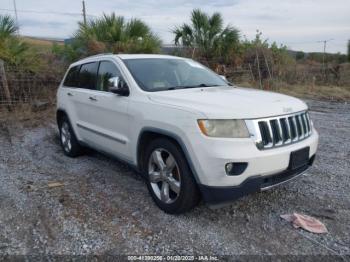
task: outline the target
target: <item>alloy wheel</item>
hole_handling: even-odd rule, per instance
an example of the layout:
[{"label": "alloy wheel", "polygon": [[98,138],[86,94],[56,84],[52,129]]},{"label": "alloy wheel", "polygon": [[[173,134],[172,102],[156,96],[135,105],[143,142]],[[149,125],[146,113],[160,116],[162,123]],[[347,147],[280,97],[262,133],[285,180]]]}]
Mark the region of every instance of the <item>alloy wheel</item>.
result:
[{"label": "alloy wheel", "polygon": [[61,128],[61,140],[64,150],[68,153],[70,152],[72,148],[71,135],[68,123],[67,122],[63,122]]},{"label": "alloy wheel", "polygon": [[148,171],[149,179],[152,189],[157,198],[166,204],[170,204],[176,201],[180,194],[181,184],[181,176],[179,168],[177,163],[174,157],[171,153],[164,149],[160,148],[154,150],[150,156],[148,167]]}]

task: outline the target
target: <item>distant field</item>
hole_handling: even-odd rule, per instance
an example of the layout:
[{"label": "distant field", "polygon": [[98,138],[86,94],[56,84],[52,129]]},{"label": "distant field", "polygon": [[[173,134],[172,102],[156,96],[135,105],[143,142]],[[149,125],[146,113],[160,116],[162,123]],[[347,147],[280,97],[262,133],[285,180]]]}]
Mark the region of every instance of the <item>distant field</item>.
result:
[{"label": "distant field", "polygon": [[[269,90],[272,91],[282,93],[293,96],[301,98],[309,99],[322,100],[326,100],[344,102],[350,101],[350,86],[321,86],[317,85],[313,87],[310,85],[302,85],[294,84],[296,85],[291,85],[284,83],[279,83],[281,84],[276,84],[276,88]],[[256,85],[249,82],[239,82],[231,81],[238,86],[245,87],[260,89]]]},{"label": "distant field", "polygon": [[343,102],[350,101],[350,86],[341,87],[337,86],[316,86],[312,88],[311,86],[294,85],[284,86],[277,91],[286,94],[303,98],[312,99],[326,100],[337,101]]},{"label": "distant field", "polygon": [[64,43],[63,41],[53,40],[44,39],[28,37],[21,37],[23,41],[27,43],[39,51],[47,51],[51,50],[53,44],[55,43],[59,45],[63,45]]}]

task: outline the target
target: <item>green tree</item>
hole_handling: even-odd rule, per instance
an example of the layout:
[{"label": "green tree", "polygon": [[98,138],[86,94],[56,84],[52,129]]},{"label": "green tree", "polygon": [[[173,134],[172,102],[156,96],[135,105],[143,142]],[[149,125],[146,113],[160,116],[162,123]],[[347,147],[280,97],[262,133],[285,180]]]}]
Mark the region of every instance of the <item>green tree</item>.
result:
[{"label": "green tree", "polygon": [[[241,48],[243,53],[248,51],[250,49],[259,49],[261,48],[268,49],[269,47],[268,39],[262,39],[262,32],[258,30],[256,30],[255,38],[252,40],[250,40],[245,37],[241,44]],[[275,42],[274,45],[276,45]],[[277,49],[277,46],[276,47]]]},{"label": "green tree", "polygon": [[0,40],[4,40],[10,37],[14,36],[14,35],[17,30],[17,28],[14,19],[8,15],[0,15]]},{"label": "green tree", "polygon": [[296,60],[301,60],[305,58],[305,53],[302,51],[297,51],[296,54]]},{"label": "green tree", "polygon": [[347,51],[348,60],[350,63],[350,40],[348,40]]},{"label": "green tree", "polygon": [[79,28],[75,34],[73,41],[62,48],[54,45],[53,52],[59,55],[63,55],[69,61],[75,60],[81,57],[106,52],[120,53],[118,52],[141,53],[155,53],[160,50],[161,42],[159,38],[152,32],[149,26],[139,19],[132,19],[127,22],[123,16],[116,16],[113,12],[110,16],[105,14],[102,17],[88,21],[86,25],[83,23],[79,23]]},{"label": "green tree", "polygon": [[240,34],[238,29],[229,25],[224,27],[223,19],[220,13],[215,13],[211,16],[198,9],[194,9],[191,14],[191,24],[184,23],[183,25],[177,27],[172,31],[174,35],[174,41],[176,45],[180,44],[186,47],[189,47],[193,49],[193,57],[195,49],[198,49],[199,55],[208,59],[208,60],[214,57],[228,58],[234,48],[238,47]]},{"label": "green tree", "polygon": [[17,66],[32,71],[34,71],[40,67],[40,62],[37,54],[25,43],[19,38],[16,34],[17,29],[15,21],[11,16],[5,15],[0,15],[0,59],[4,60],[6,63]]}]

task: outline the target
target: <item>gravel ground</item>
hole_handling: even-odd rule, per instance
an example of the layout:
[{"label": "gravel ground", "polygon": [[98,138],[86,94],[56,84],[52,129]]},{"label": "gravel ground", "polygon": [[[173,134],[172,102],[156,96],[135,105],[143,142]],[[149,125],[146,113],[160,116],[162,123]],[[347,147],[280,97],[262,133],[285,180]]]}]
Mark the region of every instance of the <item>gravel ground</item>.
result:
[{"label": "gravel ground", "polygon": [[[57,130],[53,119],[34,127],[22,122],[0,124],[0,255],[27,255],[36,254],[49,255],[156,254],[187,255],[192,254],[233,255],[341,255],[341,259],[348,260],[350,253],[350,196],[349,192],[350,176],[350,104],[310,101],[311,116],[320,134],[320,145],[315,164],[306,176],[266,192],[253,194],[238,200],[223,208],[213,210],[202,204],[191,212],[184,215],[174,216],[165,214],[154,205],[143,181],[131,168],[115,160],[95,152],[75,159],[64,156],[59,145]],[[283,213],[299,212],[310,215],[321,220],[327,227],[330,233],[321,235],[312,234],[293,227],[279,217]],[[64,186],[49,188],[49,182],[62,182]]]}]

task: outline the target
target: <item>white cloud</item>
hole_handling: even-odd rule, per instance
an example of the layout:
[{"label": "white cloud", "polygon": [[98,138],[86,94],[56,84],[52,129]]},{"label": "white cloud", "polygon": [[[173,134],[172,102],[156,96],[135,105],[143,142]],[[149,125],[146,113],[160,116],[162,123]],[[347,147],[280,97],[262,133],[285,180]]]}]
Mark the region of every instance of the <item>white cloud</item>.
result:
[{"label": "white cloud", "polygon": [[[103,13],[109,13],[113,11],[128,18],[137,17],[142,19],[149,24],[165,43],[170,43],[172,39],[171,29],[184,22],[188,22],[190,13],[193,8],[199,8],[210,13],[217,11],[222,13],[226,22],[239,28],[243,35],[253,39],[257,28],[262,31],[264,37],[270,40],[285,44],[293,49],[308,51],[322,51],[322,44],[316,41],[333,38],[327,47],[328,51],[346,53],[346,43],[350,36],[350,0],[268,0],[264,1],[254,0],[218,0],[214,1],[204,0],[140,0],[136,1],[122,0],[107,1],[103,0],[86,0],[87,14],[99,16]],[[21,33],[27,35],[66,38],[72,35],[77,28],[77,22],[82,20],[81,11],[81,0],[62,0],[58,1],[36,0],[16,0],[21,28]],[[0,0],[1,4],[0,9],[7,9],[13,9],[12,0]],[[32,10],[38,13],[22,12],[20,11]],[[65,15],[56,13],[70,13]],[[0,10],[1,14],[7,11]]]}]

